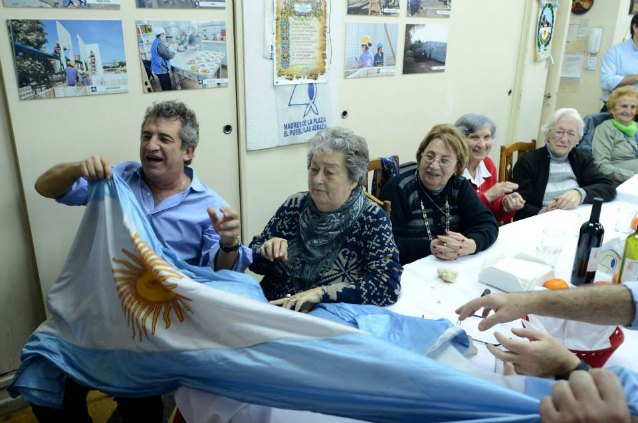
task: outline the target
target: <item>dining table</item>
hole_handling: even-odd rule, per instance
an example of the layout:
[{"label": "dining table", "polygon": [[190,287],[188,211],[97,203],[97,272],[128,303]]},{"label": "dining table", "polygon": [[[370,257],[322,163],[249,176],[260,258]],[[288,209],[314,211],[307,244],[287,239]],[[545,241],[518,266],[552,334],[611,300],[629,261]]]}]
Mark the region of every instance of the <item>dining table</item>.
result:
[{"label": "dining table", "polygon": [[[589,220],[592,204],[584,204],[569,210],[555,210],[500,226],[497,241],[487,250],[451,261],[441,260],[431,255],[405,265],[401,278],[401,291],[398,302],[386,308],[403,315],[435,319],[445,318],[464,329],[474,341],[477,353],[468,358],[470,363],[483,371],[502,372],[502,364],[487,350],[486,343],[491,341],[495,330],[510,336],[512,327],[521,327],[521,320],[498,325],[488,333],[481,333],[477,327],[480,318],[472,318],[459,323],[455,311],[458,307],[488,291],[495,293],[502,292],[491,284],[478,281],[483,269],[507,257],[522,257],[529,260],[547,263],[547,259],[537,249],[543,229],[554,228],[563,235],[562,248],[551,261],[552,274],[548,277],[559,278],[569,282],[581,225]],[[251,405],[185,388],[180,388],[176,395],[178,406],[189,422],[249,422],[278,423],[295,422],[352,423],[358,420],[309,412]],[[604,226],[604,245],[613,242],[623,242],[628,235],[627,231],[617,231],[616,219],[620,209],[632,208],[638,210],[638,175],[618,187],[618,196],[614,201],[603,203],[599,222]],[[622,366],[638,371],[638,361],[635,356],[638,351],[638,332],[624,328],[624,340],[612,354],[604,366]],[[454,282],[446,282],[438,275],[443,269],[457,274]],[[205,411],[218,407],[214,417],[206,417]],[[543,279],[530,289],[545,289],[540,286]],[[217,411],[227,409],[227,419]]]}]

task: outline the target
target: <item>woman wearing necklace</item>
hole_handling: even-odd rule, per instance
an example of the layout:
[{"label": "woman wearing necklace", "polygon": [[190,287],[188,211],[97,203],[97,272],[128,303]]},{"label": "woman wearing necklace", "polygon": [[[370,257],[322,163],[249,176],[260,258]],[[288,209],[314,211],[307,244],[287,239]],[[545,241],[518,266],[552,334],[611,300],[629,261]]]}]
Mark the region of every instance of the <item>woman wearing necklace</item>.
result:
[{"label": "woman wearing necklace", "polygon": [[526,201],[524,207],[515,214],[515,221],[551,210],[576,208],[583,203],[592,203],[594,197],[601,197],[605,201],[614,200],[616,193],[614,183],[597,168],[591,155],[574,148],[583,133],[584,123],[578,112],[570,107],[556,110],[549,123],[543,126],[542,131],[546,141],[545,146],[527,153],[518,159],[513,170],[513,179],[519,186],[518,191]]},{"label": "woman wearing necklace", "polygon": [[634,120],[638,104],[638,90],[633,86],[624,86],[613,91],[607,102],[607,106],[613,118],[602,123],[596,127],[592,144],[592,154],[596,164],[602,173],[609,177],[618,185],[638,173],[638,140],[637,125]]},{"label": "woman wearing necklace", "polygon": [[398,298],[402,269],[397,248],[393,240],[390,220],[383,210],[366,198],[363,189],[367,176],[369,157],[366,141],[349,130],[341,128],[331,128],[320,132],[311,139],[308,157],[308,191],[295,194],[288,198],[271,219],[261,234],[255,237],[250,244],[253,254],[253,264],[249,267],[253,272],[264,275],[261,286],[267,299],[273,304],[308,313],[317,303],[338,302],[384,306],[394,303]]},{"label": "woman wearing necklace", "polygon": [[467,165],[468,151],[463,134],[452,125],[443,124],[434,126],[420,144],[416,156],[418,165],[415,173],[409,172],[393,177],[382,188],[381,199],[392,201],[392,228],[399,250],[401,263],[406,264],[432,254],[441,259],[451,260],[487,249],[495,242],[498,234],[498,227],[494,216],[480,201],[467,179],[460,176]]},{"label": "woman wearing necklace", "polygon": [[465,114],[458,119],[455,125],[465,135],[469,154],[467,167],[463,172],[463,176],[468,179],[482,203],[493,213],[498,221],[506,222],[511,221],[516,211],[523,207],[525,201],[517,191],[518,185],[510,181],[498,182],[497,178],[498,174],[494,163],[488,155],[492,148],[496,127],[494,123],[487,117],[479,114]]}]

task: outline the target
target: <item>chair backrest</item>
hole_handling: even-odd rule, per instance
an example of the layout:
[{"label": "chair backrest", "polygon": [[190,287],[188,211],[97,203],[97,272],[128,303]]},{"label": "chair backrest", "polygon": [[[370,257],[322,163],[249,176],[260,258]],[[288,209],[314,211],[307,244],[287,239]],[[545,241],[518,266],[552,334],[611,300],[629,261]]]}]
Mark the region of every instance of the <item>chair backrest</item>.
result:
[{"label": "chair backrest", "polygon": [[[513,168],[515,163],[524,153],[536,149],[536,140],[532,139],[531,141],[526,141],[514,142],[505,146],[501,146],[500,152],[499,175],[499,182],[512,181]],[[515,153],[517,157],[514,157]]]},{"label": "chair backrest", "polygon": [[603,112],[601,113],[595,113],[587,115],[583,118],[585,125],[584,132],[582,137],[579,141],[576,147],[579,150],[587,152],[591,154],[592,152],[592,143],[595,130],[598,125],[612,117],[610,113]]},{"label": "chair backrest", "polygon": [[398,174],[399,168],[399,158],[396,154],[392,156],[376,158],[369,161],[368,172],[372,172],[372,176],[370,186],[366,183],[366,194],[371,200],[377,204],[389,215],[391,211],[391,205],[390,201],[383,201],[378,198],[380,195],[382,186],[394,175]]}]

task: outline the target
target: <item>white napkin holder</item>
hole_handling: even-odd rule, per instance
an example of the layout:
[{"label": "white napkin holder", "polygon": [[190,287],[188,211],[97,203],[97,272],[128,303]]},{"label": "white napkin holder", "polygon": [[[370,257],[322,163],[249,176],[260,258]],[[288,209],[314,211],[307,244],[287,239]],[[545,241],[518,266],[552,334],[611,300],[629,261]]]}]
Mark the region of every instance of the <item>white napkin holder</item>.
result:
[{"label": "white napkin holder", "polygon": [[554,272],[553,267],[530,256],[519,254],[511,257],[503,257],[483,267],[479,275],[479,281],[485,284],[493,286],[506,292],[519,292],[533,290],[536,286],[540,286],[546,281],[554,277]]}]

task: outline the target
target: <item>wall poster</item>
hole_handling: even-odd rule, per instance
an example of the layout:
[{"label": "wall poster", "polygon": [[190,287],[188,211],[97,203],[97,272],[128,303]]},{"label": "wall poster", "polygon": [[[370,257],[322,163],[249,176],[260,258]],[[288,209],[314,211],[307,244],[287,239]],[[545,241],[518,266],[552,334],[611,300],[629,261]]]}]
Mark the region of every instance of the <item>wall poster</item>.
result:
[{"label": "wall poster", "polygon": [[541,61],[547,59],[551,54],[551,44],[553,37],[556,15],[556,11],[560,3],[553,1],[540,0],[540,9],[537,23],[536,36],[536,60]]},{"label": "wall poster", "polygon": [[320,82],[326,82],[326,60],[328,17],[328,0],[275,0],[274,37],[275,41],[274,62],[274,85]]},{"label": "wall poster", "polygon": [[393,76],[396,71],[396,63],[398,28],[398,24],[378,23],[347,23],[346,30],[344,61],[344,75],[346,79],[354,78],[388,76]]},{"label": "wall poster", "polygon": [[410,17],[444,18],[449,18],[451,14],[452,0],[407,0],[408,11],[407,16]]},{"label": "wall poster", "polygon": [[218,0],[214,1],[204,0],[136,0],[137,8],[151,8],[174,9],[183,9],[206,8],[225,8],[226,0]]},{"label": "wall poster", "polygon": [[121,21],[112,20],[7,20],[9,39],[12,48],[20,99],[24,100],[120,93],[128,92],[128,80]]},{"label": "wall poster", "polygon": [[119,9],[120,7],[121,0],[3,0],[4,7],[35,8],[63,8],[67,9],[82,8],[109,9]]},{"label": "wall poster", "polygon": [[403,66],[403,74],[426,73],[445,72],[449,29],[448,24],[435,23],[427,24],[406,24],[405,34]]},{"label": "wall poster", "polygon": [[390,16],[398,17],[400,13],[400,4],[399,0],[347,0],[347,15]]},{"label": "wall poster", "polygon": [[145,72],[144,86],[148,80],[149,89],[144,92],[224,87],[228,86],[226,27],[225,21],[157,20],[142,20],[136,22],[137,40],[141,64]]}]

